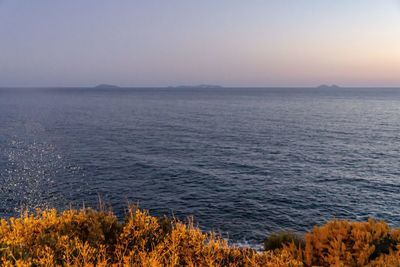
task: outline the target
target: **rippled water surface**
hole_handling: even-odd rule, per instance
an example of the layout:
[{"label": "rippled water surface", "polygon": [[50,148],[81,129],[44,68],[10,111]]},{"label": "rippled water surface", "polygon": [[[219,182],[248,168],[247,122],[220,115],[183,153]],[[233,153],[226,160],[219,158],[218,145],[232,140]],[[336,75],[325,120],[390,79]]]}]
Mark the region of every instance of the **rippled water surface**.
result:
[{"label": "rippled water surface", "polygon": [[218,229],[233,240],[257,244],[271,231],[290,229],[301,232],[334,217],[362,220],[370,216],[386,220],[393,225],[400,226],[400,89],[337,89],[333,90],[301,89],[137,89],[54,89],[0,89],[0,216],[14,215],[22,206],[35,207],[54,206],[60,208],[75,205],[95,206],[100,195],[121,217],[128,202],[138,203],[155,214],[173,214],[181,219],[192,214],[203,230]]}]

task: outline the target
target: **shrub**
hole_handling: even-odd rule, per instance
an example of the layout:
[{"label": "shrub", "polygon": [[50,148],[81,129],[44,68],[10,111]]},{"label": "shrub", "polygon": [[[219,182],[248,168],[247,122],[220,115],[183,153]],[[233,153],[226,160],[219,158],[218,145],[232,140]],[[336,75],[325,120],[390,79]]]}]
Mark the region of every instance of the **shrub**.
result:
[{"label": "shrub", "polygon": [[89,209],[69,210],[59,213],[55,209],[39,211],[34,214],[25,214],[18,218],[0,219],[0,266],[203,266],[323,266],[400,266],[400,229],[391,229],[386,223],[370,219],[368,222],[331,221],[324,225],[314,227],[303,239],[290,232],[276,233],[265,240],[266,251],[258,252],[252,249],[229,246],[225,240],[213,233],[203,233],[191,223],[184,224],[176,220],[152,217],[147,212],[131,207],[124,222],[119,222],[113,213]]},{"label": "shrub", "polygon": [[334,220],[321,227],[316,227],[310,232],[305,235],[305,243],[304,256],[306,265],[340,266],[342,265],[351,266],[363,266],[369,264],[375,264],[374,261],[379,262],[384,258],[399,257],[396,252],[399,242],[397,231],[392,231],[386,223],[369,219],[368,222],[354,222]]},{"label": "shrub", "polygon": [[25,214],[19,218],[0,219],[0,266],[135,266],[289,266],[302,266],[302,263],[292,257],[288,251],[270,252],[259,253],[254,250],[228,246],[226,241],[212,233],[203,233],[191,223],[184,224],[179,221],[153,217],[146,212],[132,207],[128,213],[124,222],[120,224],[112,212],[96,211],[91,209],[69,210],[59,213],[53,209],[43,211],[39,210],[34,214]]},{"label": "shrub", "polygon": [[296,234],[292,232],[288,231],[284,231],[282,232],[274,233],[267,237],[264,241],[264,249],[267,250],[272,250],[281,249],[286,246],[290,245],[292,243],[297,247],[302,246],[303,244],[303,240]]}]

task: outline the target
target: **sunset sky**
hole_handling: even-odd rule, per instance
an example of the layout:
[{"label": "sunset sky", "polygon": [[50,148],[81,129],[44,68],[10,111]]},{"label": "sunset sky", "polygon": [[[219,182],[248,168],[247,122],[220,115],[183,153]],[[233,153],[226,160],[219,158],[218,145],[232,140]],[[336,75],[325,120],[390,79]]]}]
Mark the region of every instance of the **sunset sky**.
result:
[{"label": "sunset sky", "polygon": [[312,86],[324,83],[335,83],[345,86],[400,86],[400,1],[390,0],[212,0],[33,0],[0,0],[0,86],[89,86],[101,83],[111,83],[123,86],[159,86],[208,83],[229,86]]}]

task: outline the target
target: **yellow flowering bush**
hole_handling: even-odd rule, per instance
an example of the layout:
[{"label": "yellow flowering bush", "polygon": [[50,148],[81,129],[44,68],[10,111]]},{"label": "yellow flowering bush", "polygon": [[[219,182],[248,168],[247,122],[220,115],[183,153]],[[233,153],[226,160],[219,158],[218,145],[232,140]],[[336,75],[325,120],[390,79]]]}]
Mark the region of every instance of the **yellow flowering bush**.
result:
[{"label": "yellow flowering bush", "polygon": [[351,222],[344,220],[333,220],[322,226],[316,227],[310,232],[305,235],[305,244],[303,253],[304,261],[307,266],[381,266],[399,266],[400,258],[397,250],[400,243],[399,230],[392,230],[385,222],[369,219],[368,222]]},{"label": "yellow flowering bush", "polygon": [[91,209],[69,210],[59,213],[54,209],[44,210],[38,210],[33,214],[26,213],[18,218],[0,219],[0,266],[289,266],[302,266],[301,262],[293,258],[289,251],[269,252],[260,253],[250,249],[243,249],[229,246],[224,240],[212,233],[203,233],[191,223],[184,224],[179,221],[153,217],[146,212],[132,207],[128,213],[124,222],[120,223],[112,212],[98,211]]},{"label": "yellow flowering bush", "polygon": [[284,243],[275,245],[276,249],[259,252],[252,249],[229,246],[226,241],[213,233],[203,233],[190,222],[185,224],[178,221],[150,216],[148,212],[134,208],[130,208],[123,223],[119,222],[112,212],[98,211],[91,209],[69,210],[59,213],[55,209],[37,210],[34,214],[24,213],[19,218],[0,219],[0,266],[271,266],[381,266],[400,266],[400,229],[391,229],[386,223],[370,219],[368,222],[331,221],[322,226],[316,226],[299,241],[288,243],[289,238],[282,238]]}]

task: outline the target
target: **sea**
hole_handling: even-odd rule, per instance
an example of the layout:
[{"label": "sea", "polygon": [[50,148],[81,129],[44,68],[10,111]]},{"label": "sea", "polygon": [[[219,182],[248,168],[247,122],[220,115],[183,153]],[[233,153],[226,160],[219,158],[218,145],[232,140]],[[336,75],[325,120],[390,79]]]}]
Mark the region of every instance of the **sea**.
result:
[{"label": "sea", "polygon": [[288,230],[303,233],[331,219],[344,219],[364,221],[370,217],[385,221],[393,226],[400,226],[400,89],[390,88],[180,88],[0,88],[0,216],[6,218],[17,215],[24,209],[54,207],[60,210],[72,207],[98,207],[100,202],[110,208],[122,219],[129,205],[137,205],[154,215],[174,217],[184,221],[192,216],[196,226],[205,231],[214,231],[236,244],[258,247],[267,235],[273,232]]}]

